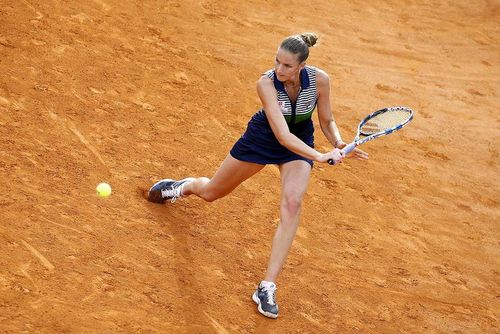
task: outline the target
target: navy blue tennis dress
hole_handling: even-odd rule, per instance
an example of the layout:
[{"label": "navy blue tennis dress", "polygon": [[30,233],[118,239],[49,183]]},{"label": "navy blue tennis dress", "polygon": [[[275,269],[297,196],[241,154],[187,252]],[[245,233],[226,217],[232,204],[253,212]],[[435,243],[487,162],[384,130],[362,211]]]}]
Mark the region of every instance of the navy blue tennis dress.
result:
[{"label": "navy blue tennis dress", "polygon": [[[246,130],[242,136],[234,145],[230,152],[231,156],[239,160],[249,162],[260,164],[281,164],[295,160],[304,160],[313,165],[312,160],[303,157],[289,150],[278,142],[274,135],[263,108],[251,117]],[[290,131],[310,147],[314,148],[314,127],[311,117],[316,106],[317,100],[316,68],[311,66],[305,66],[300,73],[301,87],[295,103],[292,103],[286,91],[283,83],[276,78],[274,69],[263,73],[273,80],[277,94],[278,104],[286,120]]]}]

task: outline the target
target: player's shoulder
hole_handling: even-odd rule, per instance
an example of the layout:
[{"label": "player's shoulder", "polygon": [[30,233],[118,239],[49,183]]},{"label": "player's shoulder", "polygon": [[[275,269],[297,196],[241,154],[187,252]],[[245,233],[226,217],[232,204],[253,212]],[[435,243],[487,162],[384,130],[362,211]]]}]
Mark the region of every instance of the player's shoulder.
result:
[{"label": "player's shoulder", "polygon": [[328,80],[329,78],[329,76],[327,72],[320,68],[316,67],[313,68],[315,69],[317,78],[323,80]]},{"label": "player's shoulder", "polygon": [[269,76],[268,72],[264,72],[258,79],[256,84],[258,88],[269,88],[274,86],[273,78]]},{"label": "player's shoulder", "polygon": [[266,81],[273,81],[275,78],[275,70],[273,69],[269,69],[261,74],[259,78],[259,81],[263,80]]},{"label": "player's shoulder", "polygon": [[322,69],[321,68],[309,66],[311,68],[313,68],[316,74],[316,80],[318,84],[328,84],[330,80],[328,73]]},{"label": "player's shoulder", "polygon": [[267,83],[271,83],[273,82],[273,78],[270,77],[264,73],[265,74],[263,74],[258,78],[257,82]]}]

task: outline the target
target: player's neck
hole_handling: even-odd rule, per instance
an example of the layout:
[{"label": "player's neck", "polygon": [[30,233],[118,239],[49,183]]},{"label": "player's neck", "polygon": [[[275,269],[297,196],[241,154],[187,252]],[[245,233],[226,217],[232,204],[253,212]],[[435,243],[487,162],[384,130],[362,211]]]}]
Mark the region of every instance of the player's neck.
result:
[{"label": "player's neck", "polygon": [[284,81],[283,83],[286,87],[291,88],[297,88],[299,87],[301,83],[300,78],[300,74],[297,74],[296,77],[293,77],[289,80]]}]

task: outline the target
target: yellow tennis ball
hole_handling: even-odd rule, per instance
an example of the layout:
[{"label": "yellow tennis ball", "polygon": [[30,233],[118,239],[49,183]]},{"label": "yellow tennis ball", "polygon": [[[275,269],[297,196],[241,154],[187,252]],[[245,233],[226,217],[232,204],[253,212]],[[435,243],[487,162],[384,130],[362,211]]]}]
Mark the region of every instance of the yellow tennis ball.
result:
[{"label": "yellow tennis ball", "polygon": [[98,196],[102,197],[106,197],[110,196],[112,191],[111,187],[108,183],[102,182],[103,183],[99,183],[96,188],[97,194]]}]

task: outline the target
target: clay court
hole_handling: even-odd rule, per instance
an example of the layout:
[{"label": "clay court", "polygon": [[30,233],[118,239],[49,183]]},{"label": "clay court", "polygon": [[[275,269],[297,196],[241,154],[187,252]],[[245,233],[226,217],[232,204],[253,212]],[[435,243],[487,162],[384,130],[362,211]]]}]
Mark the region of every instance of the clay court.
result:
[{"label": "clay court", "polygon": [[[356,1],[220,1],[133,1],[99,0],[89,1],[0,1],[0,270],[0,333],[373,333],[499,333],[500,297],[499,113],[500,99],[500,3],[496,1]],[[278,284],[279,319],[273,321],[260,315],[250,297],[265,271],[274,231],[279,221],[280,180],[277,166],[268,166],[225,198],[208,204],[196,196],[163,205],[148,203],[137,191],[163,177],[212,176],[261,104],[254,86],[261,73],[273,67],[276,48],[285,36],[306,31],[319,33],[319,44],[312,49],[307,63],[325,70],[332,80],[331,103],[344,140],[351,140],[361,117],[386,106],[404,105],[416,110],[415,120],[401,131],[362,146],[370,155],[368,162],[349,159],[339,166],[316,163],[303,207],[301,224]],[[113,186],[113,195],[99,199],[94,188],[103,180]],[[317,127],[315,147],[324,152],[332,148]]]}]

